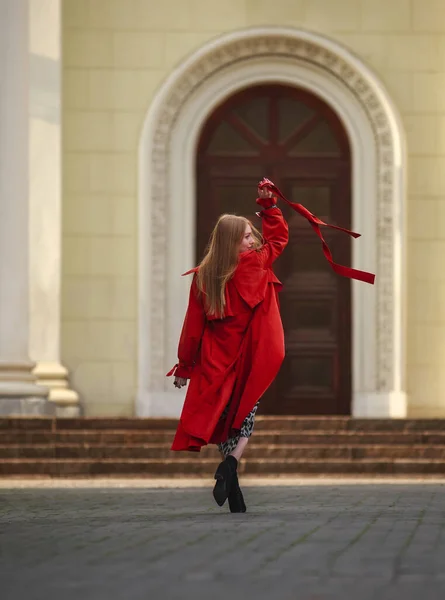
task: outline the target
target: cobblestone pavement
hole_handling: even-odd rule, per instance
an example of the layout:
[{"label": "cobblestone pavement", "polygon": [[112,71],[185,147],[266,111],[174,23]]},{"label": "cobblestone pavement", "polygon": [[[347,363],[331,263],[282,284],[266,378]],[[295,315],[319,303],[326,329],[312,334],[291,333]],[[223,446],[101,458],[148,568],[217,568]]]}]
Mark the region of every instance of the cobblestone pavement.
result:
[{"label": "cobblestone pavement", "polygon": [[210,488],[161,489],[147,488],[0,489],[0,596],[2,600],[106,600],[173,600],[273,598],[277,600],[443,600],[445,596],[445,485],[438,483],[349,483],[339,484],[245,487],[248,513],[231,515],[226,505],[221,509],[214,504]]}]

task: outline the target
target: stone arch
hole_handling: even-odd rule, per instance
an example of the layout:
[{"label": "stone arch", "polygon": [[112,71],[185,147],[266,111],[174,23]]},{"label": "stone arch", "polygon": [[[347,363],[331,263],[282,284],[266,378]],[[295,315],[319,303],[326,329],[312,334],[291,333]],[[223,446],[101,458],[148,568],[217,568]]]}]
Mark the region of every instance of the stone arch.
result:
[{"label": "stone arch", "polygon": [[197,141],[202,125],[215,106],[236,91],[261,82],[279,82],[306,88],[326,100],[341,118],[349,135],[353,154],[353,227],[364,235],[353,246],[353,266],[377,272],[376,287],[353,284],[353,416],[406,416],[404,338],[404,239],[405,151],[403,131],[398,113],[378,78],[355,56],[339,44],[317,34],[288,28],[260,28],[229,33],[207,44],[178,67],[160,89],[148,111],[141,136],[139,155],[139,366],[137,414],[143,416],[178,415],[183,397],[165,377],[166,371],[175,360],[176,345],[186,303],[189,281],[178,276],[193,265],[194,213],[195,208],[194,163]]}]

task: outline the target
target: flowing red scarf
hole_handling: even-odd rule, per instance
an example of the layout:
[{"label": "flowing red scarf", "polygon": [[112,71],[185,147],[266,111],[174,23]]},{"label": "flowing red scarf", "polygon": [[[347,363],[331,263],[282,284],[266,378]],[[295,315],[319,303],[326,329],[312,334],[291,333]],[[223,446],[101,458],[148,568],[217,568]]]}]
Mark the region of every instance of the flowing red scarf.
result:
[{"label": "flowing red scarf", "polygon": [[259,188],[266,188],[271,190],[275,195],[279,197],[301,215],[307,219],[322,243],[323,253],[333,269],[336,273],[345,277],[365,282],[365,283],[374,284],[375,278],[374,274],[367,272],[340,265],[334,262],[331,252],[320,230],[320,226],[324,226],[342,231],[355,238],[361,237],[360,234],[341,227],[325,223],[313,214],[301,204],[292,202],[288,200],[273,182],[266,178],[264,178],[258,185]]}]

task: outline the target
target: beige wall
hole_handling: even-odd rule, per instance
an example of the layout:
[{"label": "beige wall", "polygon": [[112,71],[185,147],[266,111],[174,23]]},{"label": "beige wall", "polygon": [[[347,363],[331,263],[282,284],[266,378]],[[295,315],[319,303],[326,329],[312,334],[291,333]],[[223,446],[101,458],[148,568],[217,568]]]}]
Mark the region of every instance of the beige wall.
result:
[{"label": "beige wall", "polygon": [[87,414],[132,415],[136,389],[137,301],[137,145],[144,116],[156,90],[176,65],[205,42],[222,33],[249,26],[272,25],[303,27],[329,36],[343,43],[374,69],[388,89],[402,115],[408,139],[408,252],[409,270],[408,293],[408,388],[411,415],[445,415],[445,284],[445,271],[441,264],[445,243],[445,2],[438,0],[229,0],[64,0],[63,25],[64,76],[63,117],[64,160],[63,175],[63,298],[62,359],[71,370],[73,387],[82,394]]}]

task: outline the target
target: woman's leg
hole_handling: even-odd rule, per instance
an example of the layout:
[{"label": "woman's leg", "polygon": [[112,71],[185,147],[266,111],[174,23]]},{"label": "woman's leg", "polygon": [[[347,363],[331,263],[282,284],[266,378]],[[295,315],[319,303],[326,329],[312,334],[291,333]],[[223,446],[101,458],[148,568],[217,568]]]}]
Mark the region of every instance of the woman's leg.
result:
[{"label": "woman's leg", "polygon": [[258,408],[259,403],[258,401],[243,423],[240,432],[236,436],[228,438],[226,441],[217,445],[220,452],[223,457],[224,458],[230,455],[234,456],[238,460],[240,459],[248,442],[248,440],[251,436],[253,432],[255,416]]},{"label": "woman's leg", "polygon": [[239,462],[250,438],[241,436],[234,450],[233,450],[229,453],[230,455],[235,457],[238,462]]},{"label": "woman's leg", "polygon": [[231,512],[245,512],[246,508],[238,480],[237,473],[238,463],[247,445],[249,438],[253,433],[255,415],[258,407],[258,402],[244,421],[239,434],[226,440],[226,441],[217,445],[220,452],[225,458],[218,467],[215,474],[216,483],[214,489],[213,494],[217,503],[222,506],[228,496]]},{"label": "woman's leg", "polygon": [[221,507],[233,491],[232,489],[234,486],[239,488],[237,477],[237,472],[238,460],[235,453],[241,455],[248,439],[244,438],[246,442],[241,442],[240,434],[226,440],[225,442],[218,444],[218,448],[221,454],[222,461],[217,468],[215,475],[216,483],[213,492],[214,498]]},{"label": "woman's leg", "polygon": [[[241,429],[239,438],[236,445],[229,453],[236,460],[237,466],[241,458],[249,440],[253,432],[255,416],[258,408],[258,403],[257,403],[244,421]],[[231,489],[228,498],[231,512],[239,513],[243,513],[247,511],[242,491],[239,485],[237,471],[235,471]]]},{"label": "woman's leg", "polygon": [[[235,470],[230,491],[228,497],[229,505],[231,513],[243,513],[247,511],[242,491],[239,485],[237,470]],[[239,461],[248,442],[249,437],[240,436],[239,440],[235,448],[229,455],[229,456],[234,458],[238,466]]]}]

